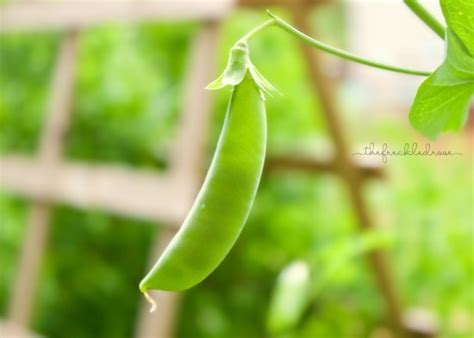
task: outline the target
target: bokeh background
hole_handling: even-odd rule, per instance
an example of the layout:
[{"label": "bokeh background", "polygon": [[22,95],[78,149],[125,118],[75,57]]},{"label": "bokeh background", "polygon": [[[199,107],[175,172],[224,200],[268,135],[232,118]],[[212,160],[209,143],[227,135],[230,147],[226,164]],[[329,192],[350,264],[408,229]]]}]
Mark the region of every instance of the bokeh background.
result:
[{"label": "bokeh background", "polygon": [[[133,24],[105,24],[85,30],[81,37],[71,127],[65,142],[65,159],[121,165],[160,171],[166,167],[182,104],[183,81],[187,72],[190,46],[198,31],[199,23],[186,21]],[[459,133],[444,135],[431,146],[463,154],[451,157],[396,157],[384,165],[386,180],[372,181],[364,189],[377,225],[389,239],[385,246],[397,284],[406,307],[423,307],[436,312],[443,338],[469,338],[474,333],[474,268],[472,128]],[[291,261],[301,258],[319,262],[321,271],[339,259],[348,245],[359,239],[355,217],[344,186],[337,176],[290,173],[264,176],[252,213],[238,242],[220,267],[200,285],[183,293],[176,322],[176,338],[266,337],[265,323],[273,285],[280,270]],[[81,337],[132,338],[142,298],[136,287],[146,271],[148,254],[160,224],[146,220],[124,218],[98,210],[86,210],[55,204],[47,251],[42,266],[32,329],[50,338]],[[442,43],[399,2],[350,1],[322,6],[311,12],[311,22],[319,40],[393,64],[432,70],[443,58]],[[252,60],[283,95],[267,99],[270,154],[295,153],[327,154],[332,148],[297,42],[285,33],[274,28],[256,37],[251,46]],[[49,33],[31,32],[0,34],[0,154],[21,153],[34,155],[45,116],[52,70],[62,31]],[[371,142],[402,150],[404,143],[429,143],[408,125],[407,112],[421,79],[369,69],[324,56],[325,70],[337,86],[337,101],[352,151],[358,151]],[[384,306],[363,256],[356,256],[330,275],[293,337],[375,337],[384,325]],[[0,202],[0,315],[5,316],[15,277],[30,202],[2,188]],[[263,10],[238,9],[225,19],[219,42],[217,72],[224,68],[230,46],[242,35],[267,18]],[[208,137],[208,153],[211,157],[225,111],[228,95],[224,90],[214,96],[212,123]],[[286,16],[285,9],[275,8],[276,13]],[[435,1],[429,5],[439,13]]]}]

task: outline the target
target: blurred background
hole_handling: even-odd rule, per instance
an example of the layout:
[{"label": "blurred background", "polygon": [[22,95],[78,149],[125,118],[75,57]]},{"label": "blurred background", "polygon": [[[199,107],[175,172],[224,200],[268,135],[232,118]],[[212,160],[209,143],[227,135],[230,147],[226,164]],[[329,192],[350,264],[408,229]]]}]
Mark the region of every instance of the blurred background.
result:
[{"label": "blurred background", "polygon": [[[190,113],[197,114],[209,104],[209,121],[201,136],[204,143],[199,178],[204,174],[222,124],[229,93],[225,90],[210,94],[200,89],[187,93],[187,81],[210,64],[193,62],[193,49],[210,47],[198,42],[202,26],[195,3],[218,24],[216,49],[206,50],[215,76],[225,67],[229,48],[241,36],[266,19],[265,7],[292,21],[289,9],[269,4],[256,8],[223,1],[163,2],[172,8],[164,15],[146,9],[141,19],[100,20],[78,24],[74,81],[67,132],[61,136],[60,156],[49,156],[44,133],[53,95],[66,85],[52,86],[56,64],[70,13],[57,12],[57,26],[47,24],[49,6],[62,3],[41,2],[23,17],[14,17],[13,7],[27,2],[1,1],[0,14],[0,171],[7,173],[0,176],[0,316],[7,319],[19,272],[22,248],[34,218],[45,214],[50,229],[43,233],[47,240],[39,269],[29,329],[49,338],[81,337],[134,338],[146,312],[140,312],[143,300],[137,285],[147,270],[155,243],[175,219],[139,206],[161,204],[145,194],[134,196],[138,212],[124,202],[107,207],[107,203],[74,203],[82,199],[44,192],[42,177],[48,176],[53,186],[58,167],[50,168],[47,160],[78,164],[165,177],[174,158],[197,156],[176,145],[186,102],[192,102]],[[423,138],[409,126],[407,112],[422,78],[379,71],[321,54],[321,68],[330,87],[334,88],[334,102],[351,155],[372,142],[400,150],[407,142],[462,154],[448,157],[391,157],[385,165],[375,156],[350,158],[384,171],[384,178],[365,181],[362,189],[370,215],[385,237],[383,248],[388,257],[388,266],[404,309],[422,307],[436,314],[440,337],[459,338],[474,337],[474,262],[472,129],[468,126],[460,133],[443,135],[435,142]],[[170,317],[173,337],[187,338],[269,337],[265,325],[273,287],[281,268],[298,258],[313,262],[313,283],[322,285],[300,324],[284,337],[391,337],[384,301],[377,289],[373,272],[362,254],[348,260],[328,277],[323,272],[342,257],[348,246],[360,239],[358,220],[342,179],[329,170],[282,170],[265,172],[250,218],[234,248],[217,270],[201,284],[183,293],[176,301],[176,314]],[[306,11],[313,35],[324,42],[389,64],[431,70],[443,60],[443,42],[398,1],[366,1],[327,1]],[[262,33],[251,42],[252,61],[283,95],[267,99],[269,133],[268,148],[269,158],[288,154],[330,159],[335,151],[304,57],[297,41],[276,27]],[[176,215],[186,211],[199,184],[193,185],[190,195],[164,191],[161,200],[169,200]],[[91,17],[106,10],[113,2],[69,2],[83,9],[77,16]],[[99,193],[119,196],[125,193],[113,185]],[[47,162],[23,162],[24,166],[12,166],[20,160],[39,156]],[[441,18],[436,0],[423,2]],[[80,189],[94,190],[94,182],[76,182]],[[32,176],[39,167],[34,163],[45,163],[45,175]],[[196,97],[202,97],[204,107],[195,104]]]}]

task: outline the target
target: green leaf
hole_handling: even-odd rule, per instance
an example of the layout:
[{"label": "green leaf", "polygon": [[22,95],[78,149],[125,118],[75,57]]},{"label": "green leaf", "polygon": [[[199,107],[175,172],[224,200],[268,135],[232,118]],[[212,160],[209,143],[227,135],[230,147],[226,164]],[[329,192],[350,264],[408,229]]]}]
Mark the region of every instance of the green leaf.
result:
[{"label": "green leaf", "polygon": [[449,26],[449,21],[448,26],[446,39],[447,47],[447,54],[445,60],[437,70],[429,77],[425,80],[419,88],[410,112],[409,117],[411,124],[422,133],[426,136],[433,139],[437,137],[441,132],[451,130],[458,130],[462,128],[467,119],[468,107],[474,92],[474,58],[468,51],[461,40]]},{"label": "green leaf", "polygon": [[388,249],[393,243],[393,236],[386,232],[379,229],[375,229],[365,232],[357,236],[332,245],[320,256],[324,258],[319,262],[312,262],[313,271],[318,265],[318,273],[312,275],[312,289],[310,301],[314,301],[328,285],[336,282],[338,273],[351,264],[352,260],[371,251],[379,249]]},{"label": "green leaf", "polygon": [[448,25],[460,39],[471,55],[474,56],[474,0],[441,0],[441,6]]},{"label": "green leaf", "polygon": [[410,121],[413,126],[419,130],[426,136],[434,140],[442,131],[457,130],[461,129],[465,123],[467,118],[467,109],[472,95],[474,91],[474,84],[467,84],[452,86],[438,86],[428,79],[419,89],[419,90],[410,114]]}]

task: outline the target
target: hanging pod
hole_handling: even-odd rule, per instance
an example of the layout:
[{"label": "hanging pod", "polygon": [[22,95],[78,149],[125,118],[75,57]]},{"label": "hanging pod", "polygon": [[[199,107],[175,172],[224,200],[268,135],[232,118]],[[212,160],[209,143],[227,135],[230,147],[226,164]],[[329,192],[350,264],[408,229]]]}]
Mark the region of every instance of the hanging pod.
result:
[{"label": "hanging pod", "polygon": [[215,81],[209,85],[207,89],[218,89],[228,86],[233,86],[223,126],[211,164],[201,189],[191,209],[179,230],[151,270],[140,283],[140,289],[149,298],[146,291],[152,289],[175,291],[184,290],[194,286],[203,280],[221,263],[236,241],[245,223],[251,209],[261,177],[265,157],[267,130],[263,91],[269,91],[272,87],[255,68],[248,57],[248,45],[241,41],[232,48],[228,64],[223,74]]}]

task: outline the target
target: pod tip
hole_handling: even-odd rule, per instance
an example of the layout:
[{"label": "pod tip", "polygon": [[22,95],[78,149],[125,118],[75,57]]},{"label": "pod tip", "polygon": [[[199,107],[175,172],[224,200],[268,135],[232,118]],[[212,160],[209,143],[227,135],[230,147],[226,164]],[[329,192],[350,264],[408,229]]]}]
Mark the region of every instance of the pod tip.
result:
[{"label": "pod tip", "polygon": [[151,313],[155,311],[157,306],[155,300],[147,293],[149,292],[143,291],[144,295],[146,299],[151,305],[150,311],[149,312]]}]

